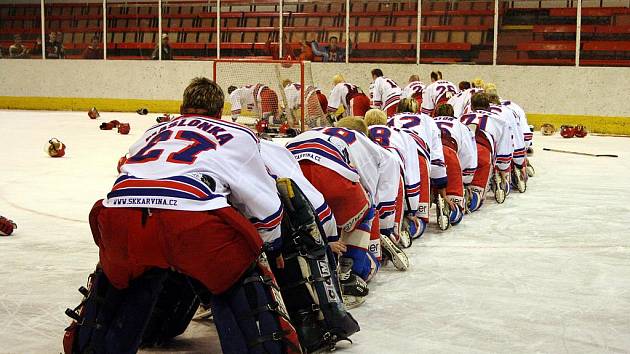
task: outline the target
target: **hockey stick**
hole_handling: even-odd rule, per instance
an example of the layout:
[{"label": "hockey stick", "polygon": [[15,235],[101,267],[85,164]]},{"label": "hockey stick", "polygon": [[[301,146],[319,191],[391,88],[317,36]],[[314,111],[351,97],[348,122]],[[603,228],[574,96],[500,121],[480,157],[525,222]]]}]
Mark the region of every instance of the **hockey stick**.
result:
[{"label": "hockey stick", "polygon": [[564,153],[580,155],[586,156],[601,157],[612,157],[616,158],[620,156],[613,154],[592,154],[588,153],[578,152],[564,150],[545,148],[543,148],[544,151],[548,151]]}]

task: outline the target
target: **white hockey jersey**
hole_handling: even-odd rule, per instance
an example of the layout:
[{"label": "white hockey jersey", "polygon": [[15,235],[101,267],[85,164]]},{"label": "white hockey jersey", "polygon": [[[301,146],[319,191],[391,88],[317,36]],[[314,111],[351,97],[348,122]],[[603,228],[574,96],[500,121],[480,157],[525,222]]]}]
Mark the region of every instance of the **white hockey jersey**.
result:
[{"label": "white hockey jersey", "polygon": [[441,139],[441,131],[430,116],[423,114],[399,113],[388,120],[388,126],[397,128],[404,131],[407,130],[414,133],[423,141],[416,141],[420,153],[424,143],[428,151],[431,164],[430,173],[432,184],[440,188],[444,187],[447,181],[446,176],[446,168],[444,160],[443,149]]},{"label": "white hockey jersey", "polygon": [[459,118],[463,115],[471,112],[471,98],[474,94],[479,93],[484,91],[480,88],[471,88],[459,92],[448,100],[448,104],[452,105],[454,112],[454,117]]},{"label": "white hockey jersey", "polygon": [[403,88],[401,98],[407,98],[422,97],[424,90],[426,86],[423,82],[419,81],[412,81]]},{"label": "white hockey jersey", "polygon": [[368,194],[372,203],[377,209],[380,214],[395,210],[395,206],[400,178],[400,170],[395,157],[363,135],[348,129],[328,127],[330,128],[316,128],[303,133],[292,139],[286,146],[298,161],[307,160],[330,169],[353,182],[360,182]]},{"label": "white hockey jersey", "polygon": [[529,127],[527,117],[525,111],[519,105],[512,101],[506,100],[502,100],[501,104],[513,110],[518,118],[519,126],[523,134],[526,150],[530,147],[533,141],[533,134]]},{"label": "white hockey jersey", "polygon": [[231,104],[231,112],[233,116],[241,113],[244,106],[250,111],[258,107],[261,101],[261,97],[260,94],[264,88],[268,87],[263,84],[257,84],[255,85],[247,85],[236,89],[229,95],[229,99]]},{"label": "white hockey jersey", "polygon": [[332,90],[329,96],[328,101],[328,112],[333,112],[337,110],[342,104],[345,110],[344,115],[348,115],[350,111],[350,103],[353,98],[364,93],[359,87],[353,84],[343,82],[336,85]]},{"label": "white hockey jersey", "polygon": [[297,161],[291,152],[284,147],[275,143],[261,139],[261,155],[270,173],[276,178],[280,177],[291,178],[297,185],[305,195],[312,205],[328,239],[332,241],[338,238],[337,226],[332,211],[324,199],[323,195],[305,178],[301,170]]},{"label": "white hockey jersey", "polygon": [[372,102],[374,106],[384,111],[400,102],[402,91],[400,87],[392,80],[388,78],[382,76],[375,79],[371,88],[370,86]]},{"label": "white hockey jersey", "polygon": [[509,169],[512,161],[512,154],[513,150],[510,129],[508,123],[500,117],[490,111],[478,110],[464,115],[459,119],[464,125],[476,124],[478,128],[488,139],[493,150],[492,152],[497,168],[503,171]]},{"label": "white hockey jersey", "polygon": [[446,103],[447,101],[458,93],[458,88],[452,83],[448,81],[444,80],[439,80],[430,84],[424,89],[422,103],[422,113],[432,115],[435,108],[442,102]]},{"label": "white hockey jersey", "polygon": [[400,131],[399,129],[381,125],[369,126],[369,135],[372,140],[378,144],[394,153],[400,166],[403,176],[405,191],[405,210],[411,213],[415,213],[418,209],[420,189],[420,181],[419,164],[416,143],[410,135]]},{"label": "white hockey jersey", "polygon": [[249,129],[234,123],[193,115],[185,115],[148,129],[139,140],[130,147],[128,160],[121,168],[121,173],[104,202],[105,207],[141,207],[163,209],[198,211],[212,210],[233,206],[249,219],[258,230],[264,242],[272,242],[280,236],[280,224],[282,217],[282,209],[274,181],[269,175],[259,151],[259,141]]},{"label": "white hockey jersey", "polygon": [[443,135],[447,131],[456,142],[458,148],[457,153],[462,171],[462,175],[463,183],[466,185],[471,183],[477,168],[477,148],[474,135],[470,129],[462,123],[460,122],[458,118],[443,116],[433,118],[436,124],[441,130]]},{"label": "white hockey jersey", "polygon": [[518,118],[513,110],[505,106],[495,105],[491,104],[489,110],[496,114],[508,123],[512,140],[513,151],[512,158],[514,162],[519,165],[522,165],[526,156],[526,150],[524,137],[522,131],[518,122]]}]

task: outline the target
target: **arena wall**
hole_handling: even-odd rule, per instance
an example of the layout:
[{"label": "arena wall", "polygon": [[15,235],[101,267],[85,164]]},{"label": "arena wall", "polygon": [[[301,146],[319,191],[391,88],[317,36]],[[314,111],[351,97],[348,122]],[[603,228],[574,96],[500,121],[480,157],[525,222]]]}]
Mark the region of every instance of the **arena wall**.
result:
[{"label": "arena wall", "polygon": [[[335,73],[342,73],[348,81],[358,84],[366,90],[371,79],[370,70],[377,67],[382,69],[386,75],[401,84],[405,83],[411,74],[418,74],[427,82],[430,71],[441,70],[445,78],[456,83],[462,80],[471,80],[477,77],[496,84],[501,95],[522,105],[536,126],[546,121],[555,124],[584,124],[595,132],[630,135],[630,101],[627,97],[627,81],[630,76],[630,68],[504,66],[444,65],[374,64],[357,64],[313,63],[311,68],[314,83],[327,93],[331,86],[330,79]],[[177,112],[184,87],[192,77],[202,75],[212,78],[213,62],[201,61],[94,61],[72,60],[55,61],[49,60],[2,60],[0,67],[0,108],[9,109],[66,110],[86,110],[93,105],[104,111],[133,111],[140,107],[146,107],[155,112]],[[250,75],[252,83],[270,75],[253,66],[244,69]],[[219,82],[225,88],[231,83]]]}]

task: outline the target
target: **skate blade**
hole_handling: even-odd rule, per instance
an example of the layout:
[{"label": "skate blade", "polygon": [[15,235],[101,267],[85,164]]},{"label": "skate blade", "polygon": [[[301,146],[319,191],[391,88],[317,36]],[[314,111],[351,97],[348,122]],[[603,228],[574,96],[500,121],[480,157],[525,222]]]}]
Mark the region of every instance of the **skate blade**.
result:
[{"label": "skate blade", "polygon": [[211,320],[213,316],[212,312],[210,308],[206,309],[201,308],[200,306],[199,308],[193,317],[193,320],[197,321],[206,320]]},{"label": "skate blade", "polygon": [[450,218],[448,214],[446,212],[447,209],[444,201],[441,195],[438,199],[436,207],[437,207],[437,220],[438,226],[441,231],[443,231],[447,230],[450,226]]},{"label": "skate blade", "polygon": [[344,304],[347,310],[356,308],[363,304],[366,300],[365,297],[358,297],[350,295],[342,295],[342,299]]},{"label": "skate blade", "polygon": [[495,191],[495,199],[498,204],[503,204],[506,198],[506,194],[504,190],[498,189],[500,190]]},{"label": "skate blade", "polygon": [[407,248],[411,247],[412,243],[412,240],[410,235],[408,231],[406,230],[402,230],[400,233],[400,246],[403,248]]},{"label": "skate blade", "polygon": [[390,240],[386,236],[381,235],[381,242],[384,249],[388,254],[389,257],[395,268],[402,271],[406,271],[409,267],[409,260],[406,254],[399,248]]}]

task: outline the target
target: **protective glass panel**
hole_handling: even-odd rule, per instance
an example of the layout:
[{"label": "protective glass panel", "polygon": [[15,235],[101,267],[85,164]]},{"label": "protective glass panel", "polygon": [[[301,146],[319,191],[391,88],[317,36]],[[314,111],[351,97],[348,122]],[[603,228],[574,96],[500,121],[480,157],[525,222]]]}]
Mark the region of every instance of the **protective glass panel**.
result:
[{"label": "protective glass panel", "polygon": [[[251,0],[225,0],[221,2],[220,16],[221,28],[220,51],[221,58],[240,58],[277,59],[281,57],[279,47],[280,38],[279,33],[279,13],[280,8],[279,1]],[[286,58],[286,52],[281,56]]]},{"label": "protective glass panel", "polygon": [[158,44],[158,2],[154,0],[150,1],[138,1],[130,2],[119,0],[107,0],[107,40],[108,46],[107,59],[157,59],[159,52],[156,48]]},{"label": "protective glass panel", "polygon": [[576,27],[577,12],[575,6],[577,1],[501,1],[501,10],[499,24],[497,63],[515,65],[575,65]]},{"label": "protective glass panel", "polygon": [[421,54],[421,63],[461,63],[492,64],[494,10],[494,1],[488,0],[440,1],[422,1]]},{"label": "protective glass panel", "polygon": [[162,23],[163,51],[162,55],[163,59],[188,60],[207,60],[216,58],[217,28],[217,12],[216,1],[205,2],[193,1],[162,1]]},{"label": "protective glass panel", "polygon": [[581,45],[580,66],[630,66],[630,2],[626,0],[583,0],[582,7]]},{"label": "protective glass panel", "polygon": [[417,18],[417,1],[392,1],[386,2],[369,0],[351,1],[350,18],[350,62],[357,62],[416,63]]},{"label": "protective glass panel", "polygon": [[59,0],[45,0],[45,7],[46,14],[45,18],[46,32],[46,59],[103,59],[103,44],[102,37],[103,27],[102,2],[80,3],[75,3]]},{"label": "protective glass panel", "polygon": [[0,6],[0,58],[37,59],[42,59],[41,32],[41,7],[39,1],[35,2],[19,1],[4,1]]}]

